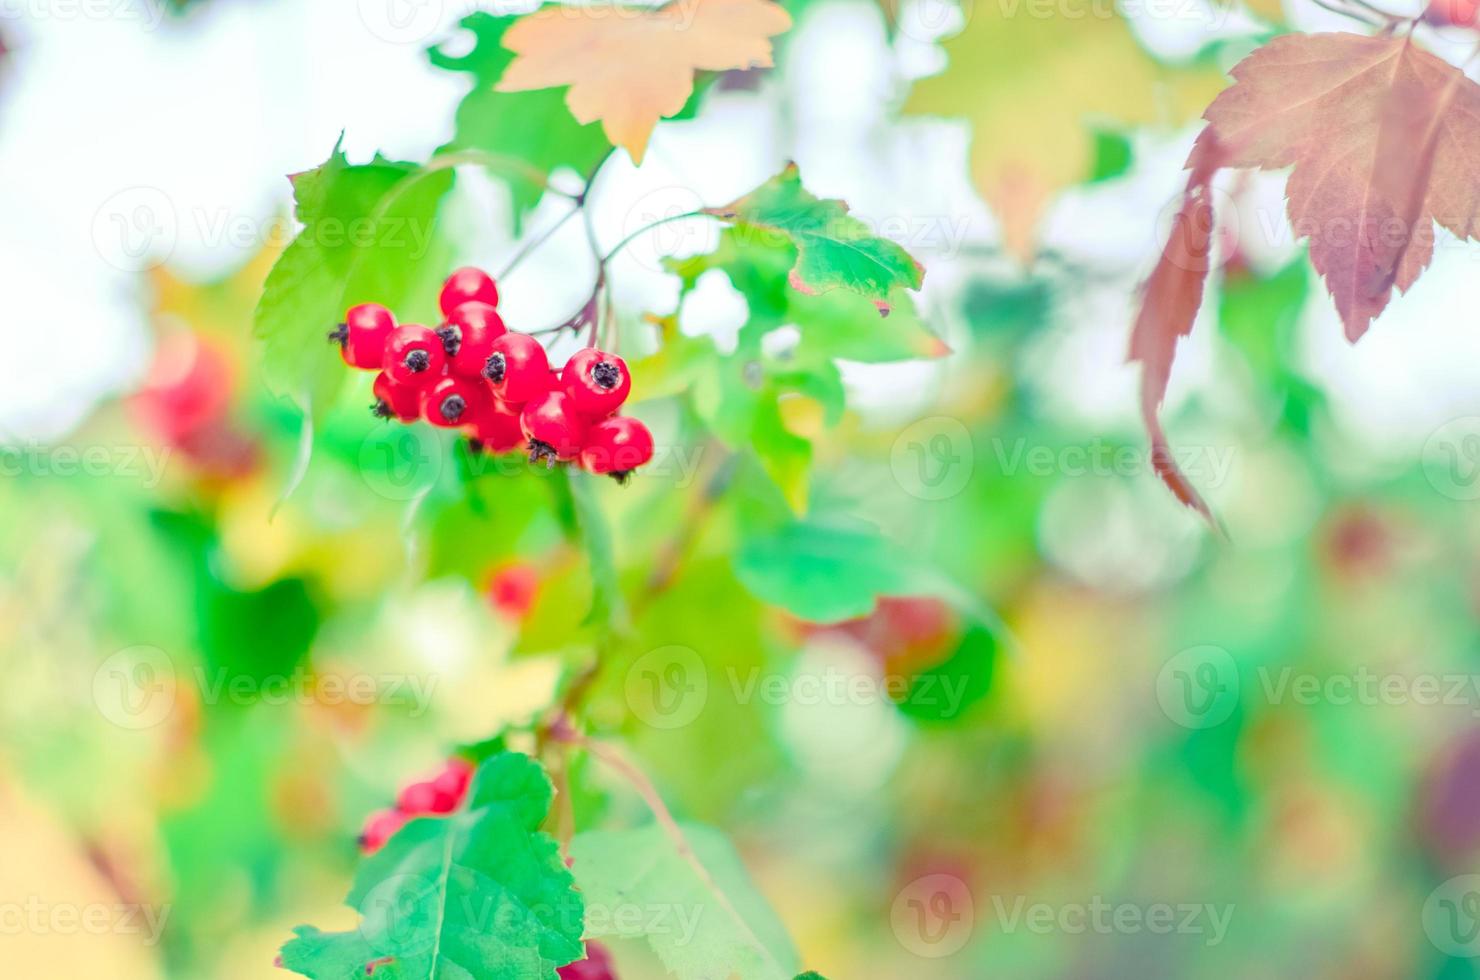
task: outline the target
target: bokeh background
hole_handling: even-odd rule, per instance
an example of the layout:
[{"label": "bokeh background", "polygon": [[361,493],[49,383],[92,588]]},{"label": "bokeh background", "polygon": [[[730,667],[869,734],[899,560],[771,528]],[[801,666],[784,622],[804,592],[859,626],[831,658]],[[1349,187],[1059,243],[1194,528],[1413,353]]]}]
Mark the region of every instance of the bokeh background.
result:
[{"label": "bokeh background", "polygon": [[[1281,175],[1224,175],[1220,272],[1175,372],[1165,417],[1188,470],[1227,527],[1223,541],[1178,506],[1150,472],[1125,350],[1137,283],[1153,262],[1195,126],[1075,117],[1096,140],[1093,172],[1050,202],[1028,262],[970,182],[967,122],[902,114],[912,87],[948,64],[940,43],[980,13],[971,3],[816,0],[796,5],[773,72],[720,80],[691,119],[661,124],[642,168],[614,156],[594,203],[596,232],[608,244],[656,218],[734,199],[795,159],[816,195],[841,198],[927,265],[921,312],[953,354],[925,362],[842,365],[849,410],[836,426],[793,404],[785,423],[812,443],[811,509],[868,521],[956,597],[886,596],[871,615],[808,622],[785,597],[816,571],[745,538],[754,512],[777,504],[746,455],[709,441],[660,385],[642,406],[675,462],[602,497],[633,622],[590,695],[588,725],[625,743],[678,813],[725,829],[812,967],[829,977],[1471,977],[1480,953],[1480,579],[1480,388],[1476,382],[1480,249],[1441,239],[1431,271],[1352,348],[1283,218]],[[317,166],[340,139],[351,158],[424,159],[450,139],[469,76],[433,67],[426,49],[466,53],[468,2],[329,2],[0,0],[0,336],[0,665],[0,958],[16,977],[264,977],[293,924],[352,925],[343,900],[363,819],[452,749],[529,722],[591,653],[580,623],[592,584],[558,481],[529,472],[481,474],[447,442],[386,432],[358,387],[306,441],[298,411],[265,388],[250,323],[267,269],[293,233],[285,175]],[[732,346],[749,308],[723,274],[709,273],[685,296],[659,259],[713,249],[716,230],[692,221],[643,235],[612,269],[623,329],[682,308],[681,328]],[[1249,8],[1182,0],[1123,9],[1149,62],[1230,64],[1273,30],[1352,27],[1306,0]],[[586,243],[573,222],[502,284],[511,323],[551,323],[586,296]],[[461,261],[497,268],[519,249],[507,187],[468,172],[444,212]],[[578,821],[618,820],[638,806],[611,774],[580,764],[566,785]],[[623,976],[662,976],[641,950],[615,947]],[[1042,97],[1030,60],[1009,100]],[[536,231],[562,216],[548,199],[523,224]],[[1464,50],[1465,39],[1427,33],[1438,50]],[[845,557],[823,575],[864,575]]]}]

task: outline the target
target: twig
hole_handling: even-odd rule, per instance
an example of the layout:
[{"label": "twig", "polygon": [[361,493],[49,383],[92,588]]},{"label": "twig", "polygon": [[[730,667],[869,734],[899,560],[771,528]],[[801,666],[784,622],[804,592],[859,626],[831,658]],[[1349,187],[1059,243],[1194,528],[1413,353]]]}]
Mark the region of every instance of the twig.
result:
[{"label": "twig", "polygon": [[629,761],[615,747],[566,732],[562,740],[585,749],[625,779],[643,800],[681,859],[687,864],[726,913],[732,918],[747,940],[762,956],[778,976],[789,975],[776,960],[773,954],[760,940],[700,860],[653,783],[641,769]]},{"label": "twig", "polygon": [[515,254],[497,275],[496,279],[501,280],[505,278],[534,251],[547,242],[577,214],[579,207],[572,209],[564,215],[554,224],[544,232],[534,238],[528,240]]}]

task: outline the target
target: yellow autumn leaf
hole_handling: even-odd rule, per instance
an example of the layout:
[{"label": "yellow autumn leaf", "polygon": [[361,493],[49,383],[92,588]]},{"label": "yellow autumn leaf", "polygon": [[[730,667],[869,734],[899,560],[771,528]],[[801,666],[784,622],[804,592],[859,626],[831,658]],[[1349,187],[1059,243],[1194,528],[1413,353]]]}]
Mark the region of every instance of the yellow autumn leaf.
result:
[{"label": "yellow autumn leaf", "polygon": [[1063,0],[1049,9],[1030,0],[971,6],[966,29],[943,44],[950,63],[944,73],[917,82],[904,108],[907,114],[966,118],[972,126],[970,169],[975,186],[1002,223],[1005,245],[1014,255],[1030,258],[1037,224],[1052,195],[1089,177],[1094,152],[1090,126],[1097,118],[1111,123],[1177,125],[1198,116],[1227,81],[1213,67],[1173,68],[1159,65],[1137,44],[1126,21],[1100,0]]},{"label": "yellow autumn leaf", "polygon": [[787,31],[792,19],[781,6],[768,0],[679,0],[656,9],[615,6],[549,6],[521,19],[504,34],[503,45],[517,55],[495,88],[506,93],[569,85],[565,102],[576,120],[584,125],[599,119],[610,142],[627,149],[635,163],[640,163],[658,119],[678,114],[693,93],[695,72],[772,66],[771,37]]}]

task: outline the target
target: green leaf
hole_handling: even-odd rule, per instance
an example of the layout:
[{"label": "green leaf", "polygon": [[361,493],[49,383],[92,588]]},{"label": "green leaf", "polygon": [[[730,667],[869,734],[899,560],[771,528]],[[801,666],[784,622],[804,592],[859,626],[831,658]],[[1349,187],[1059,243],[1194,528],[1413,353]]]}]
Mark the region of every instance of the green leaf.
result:
[{"label": "green leaf", "polygon": [[792,521],[770,532],[749,533],[733,558],[737,578],[760,599],[813,622],[835,622],[869,615],[880,596],[907,593],[913,580],[899,551],[875,529],[860,523],[839,519]]},{"label": "green leaf", "polygon": [[554,840],[538,830],[550,807],[553,789],[539,765],[523,754],[505,753],[489,758],[477,771],[463,809],[448,817],[414,819],[361,865],[347,900],[362,916],[357,931],[329,934],[305,925],[281,950],[282,966],[317,980],[342,980],[373,975],[420,980],[520,980],[556,977],[556,969],[585,955],[581,938],[584,907]]},{"label": "green leaf", "polygon": [[957,721],[966,715],[968,709],[983,699],[991,691],[1000,641],[995,630],[976,622],[967,631],[954,651],[943,661],[919,671],[912,680],[909,692],[897,705],[901,713],[923,722],[946,723]]},{"label": "green leaf", "polygon": [[703,980],[734,976],[744,980],[788,980],[798,971],[798,956],[785,929],[751,881],[732,845],[718,830],[687,823],[680,828],[692,855],[686,859],[659,825],[624,831],[591,831],[577,835],[569,845],[577,881],[586,900],[588,938],[643,938],[677,980]]},{"label": "green leaf", "polygon": [[1133,162],[1133,148],[1129,138],[1124,133],[1108,129],[1095,129],[1092,133],[1094,143],[1093,162],[1087,183],[1098,183],[1114,179],[1128,173]]},{"label": "green leaf", "polygon": [[876,305],[859,294],[842,289],[814,295],[789,288],[790,272],[798,263],[798,248],[788,239],[758,239],[739,227],[725,230],[714,252],[668,262],[668,269],[681,277],[684,294],[694,289],[700,277],[712,270],[721,270],[748,302],[750,316],[741,335],[741,350],[754,350],[763,335],[783,325],[794,325],[801,336],[796,356],[810,362],[838,359],[875,363],[941,356],[950,350],[924,325],[909,294],[899,287],[886,294],[892,314],[885,320],[876,315]]},{"label": "green leaf", "polygon": [[571,473],[569,478],[572,498],[576,513],[577,532],[588,557],[593,585],[592,605],[585,622],[605,628],[624,629],[627,623],[627,612],[619,581],[610,527],[601,508],[596,491],[598,478],[586,473]]},{"label": "green leaf", "polygon": [[327,336],[350,306],[373,301],[392,308],[404,323],[435,316],[436,285],[449,264],[449,252],[435,230],[437,211],[453,180],[451,171],[424,171],[414,164],[376,158],[367,165],[351,165],[337,144],[326,164],[293,177],[297,217],[304,227],[270,270],[255,315],[255,335],[264,342],[267,383],[279,394],[293,397],[303,409],[322,419],[349,374]]},{"label": "green leaf", "polygon": [[[457,109],[455,136],[439,153],[473,149],[521,160],[543,175],[565,165],[584,175],[595,167],[611,147],[598,124],[579,125],[564,104],[564,90],[556,88],[514,93],[495,93],[494,87],[514,56],[502,46],[502,35],[518,18],[502,17],[479,11],[464,18],[460,25],[475,36],[474,49],[460,57],[449,55],[443,46],[429,49],[430,62],[440,69],[470,73],[474,85]],[[545,189],[530,178],[506,173],[513,202],[515,234],[521,234],[524,217],[537,205]]]},{"label": "green leaf", "polygon": [[758,189],[723,207],[705,209],[705,213],[740,224],[744,235],[759,236],[762,241],[774,242],[779,237],[789,240],[797,248],[797,259],[788,276],[792,286],[803,293],[816,294],[839,288],[851,290],[871,299],[882,315],[891,312],[891,296],[897,288],[920,289],[924,269],[898,244],[873,234],[866,224],[848,214],[848,206],[842,201],[817,199],[803,188],[796,164],[792,164]]}]

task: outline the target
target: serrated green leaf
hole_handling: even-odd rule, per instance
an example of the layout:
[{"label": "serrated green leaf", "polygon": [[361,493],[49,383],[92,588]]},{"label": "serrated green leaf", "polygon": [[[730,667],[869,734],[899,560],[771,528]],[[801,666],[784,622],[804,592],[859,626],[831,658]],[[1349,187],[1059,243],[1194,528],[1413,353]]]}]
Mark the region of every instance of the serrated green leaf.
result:
[{"label": "serrated green leaf", "polygon": [[435,315],[436,285],[449,263],[449,252],[436,231],[437,211],[453,180],[450,170],[426,172],[416,165],[377,158],[367,165],[351,165],[338,146],[321,167],[293,176],[297,217],[304,227],[273,264],[255,313],[254,335],[264,343],[264,364],[268,385],[322,419],[349,374],[327,336],[351,305],[375,301],[391,308],[404,323]]},{"label": "serrated green leaf", "polygon": [[789,287],[789,277],[799,258],[796,246],[786,239],[763,240],[745,234],[743,229],[727,228],[713,252],[668,262],[668,269],[680,277],[684,294],[692,290],[701,276],[714,269],[723,272],[737,291],[745,295],[750,315],[741,335],[741,350],[754,350],[763,335],[783,325],[795,325],[800,336],[798,351],[802,357],[815,361],[837,359],[876,363],[940,356],[950,351],[923,323],[909,294],[899,287],[886,294],[891,316],[879,318],[875,304],[860,294],[841,289],[813,295]]},{"label": "serrated green leaf", "polygon": [[920,289],[924,271],[901,245],[875,235],[865,223],[850,215],[843,201],[818,199],[804,189],[795,163],[781,173],[752,192],[723,207],[704,209],[710,215],[740,224],[740,234],[773,243],[782,236],[797,248],[796,261],[789,274],[790,285],[802,292],[815,295],[841,287],[871,299],[881,314],[889,314],[893,295],[899,288]]},{"label": "serrated green leaf", "polygon": [[677,851],[674,841],[657,825],[626,831],[591,831],[577,835],[569,845],[576,877],[586,901],[588,938],[643,938],[677,980],[703,980],[734,976],[744,980],[788,980],[798,972],[798,956],[782,924],[752,883],[737,853],[722,833],[705,826],[683,824],[682,835],[703,872]]},{"label": "serrated green leaf", "polygon": [[303,926],[281,951],[282,966],[316,980],[347,980],[351,977],[386,976],[419,980],[521,980],[556,977],[556,969],[585,955],[581,939],[584,907],[553,839],[537,830],[548,812],[553,790],[542,769],[530,758],[516,752],[491,756],[478,768],[463,809],[447,817],[414,819],[362,864],[346,901],[362,916],[357,930],[334,934]]},{"label": "serrated green leaf", "polygon": [[[501,45],[504,32],[519,18],[498,16],[480,11],[463,18],[460,25],[474,35],[474,48],[461,57],[448,54],[444,47],[432,47],[428,52],[432,64],[441,69],[472,74],[473,87],[457,108],[455,136],[440,152],[475,149],[521,160],[545,175],[563,165],[586,175],[611,147],[598,124],[579,125],[564,104],[564,90],[556,88],[512,93],[494,92],[494,86],[515,56]],[[545,189],[526,177],[501,173],[506,178],[513,202],[515,235],[522,233],[524,217],[537,205]]]}]

